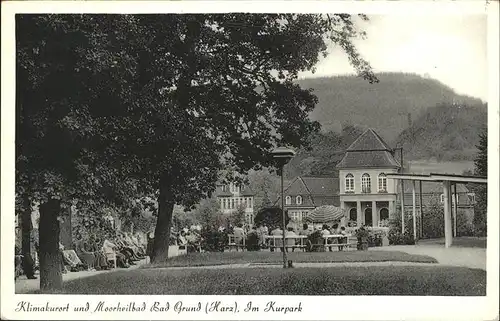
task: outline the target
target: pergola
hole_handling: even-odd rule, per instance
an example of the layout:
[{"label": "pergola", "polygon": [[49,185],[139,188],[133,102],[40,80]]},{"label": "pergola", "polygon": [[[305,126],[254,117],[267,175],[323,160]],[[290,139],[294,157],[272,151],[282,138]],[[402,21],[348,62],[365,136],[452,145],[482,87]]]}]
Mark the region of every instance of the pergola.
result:
[{"label": "pergola", "polygon": [[[445,233],[445,247],[448,248],[452,245],[453,238],[452,219],[452,197],[451,186],[458,183],[464,184],[468,183],[487,184],[487,177],[471,176],[457,175],[433,173],[427,175],[399,173],[387,173],[387,178],[412,181],[413,185],[412,193],[413,199],[413,206],[412,210],[413,218],[413,228],[414,238],[416,239],[416,201],[415,181],[431,181],[439,183],[442,183],[444,198],[444,211]],[[401,203],[402,215],[402,228],[404,231],[404,191],[402,191],[402,199]],[[457,202],[455,202],[455,206],[457,206]]]}]

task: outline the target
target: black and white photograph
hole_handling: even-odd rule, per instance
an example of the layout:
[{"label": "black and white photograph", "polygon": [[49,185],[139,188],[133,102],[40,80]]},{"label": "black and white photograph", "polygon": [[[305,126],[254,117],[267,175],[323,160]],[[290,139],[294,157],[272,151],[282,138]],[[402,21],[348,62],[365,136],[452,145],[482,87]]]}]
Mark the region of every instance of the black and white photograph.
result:
[{"label": "black and white photograph", "polygon": [[[2,68],[2,107],[2,296],[10,297],[8,305],[2,303],[2,318],[43,319],[99,318],[110,319],[362,319],[360,310],[378,306],[363,319],[428,318],[444,320],[474,317],[480,320],[498,318],[498,92],[491,92],[498,72],[498,42],[498,2],[443,1],[425,10],[391,10],[388,2],[380,11],[371,6],[322,5],[302,3],[302,11],[291,0],[268,7],[260,1],[239,9],[235,2],[179,1],[158,3],[108,2],[105,11],[91,2],[42,5],[2,2],[11,32],[2,30]],[[433,315],[430,306],[444,309]]]}]

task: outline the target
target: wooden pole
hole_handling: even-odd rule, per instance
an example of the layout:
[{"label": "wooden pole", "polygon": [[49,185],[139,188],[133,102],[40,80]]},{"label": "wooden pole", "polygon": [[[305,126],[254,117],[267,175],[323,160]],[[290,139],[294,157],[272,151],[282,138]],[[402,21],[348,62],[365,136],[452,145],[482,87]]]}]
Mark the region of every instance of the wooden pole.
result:
[{"label": "wooden pole", "polygon": [[457,188],[457,184],[455,183],[453,184],[454,190],[454,196],[453,194],[454,202],[454,213],[453,232],[453,236],[456,237],[457,235],[457,226],[458,208],[458,199]]},{"label": "wooden pole", "polygon": [[417,238],[417,234],[416,215],[416,182],[414,179],[412,182],[412,205],[413,223],[413,234],[415,242],[416,242]]},{"label": "wooden pole", "polygon": [[[401,209],[401,215],[402,221],[401,226],[402,230],[402,234],[404,234],[405,230],[405,216],[404,197],[404,180],[402,179],[400,180],[401,184],[401,203],[400,201]],[[401,173],[404,173],[403,154],[403,148],[401,148]]]},{"label": "wooden pole", "polygon": [[445,232],[445,247],[447,248],[451,247],[453,238],[452,231],[451,213],[452,209],[451,198],[451,183],[448,181],[444,181],[443,183],[444,201],[444,210]]},{"label": "wooden pole", "polygon": [[420,238],[424,237],[423,236],[423,204],[422,198],[423,200],[422,193],[422,181],[419,181],[419,198],[420,216]]}]

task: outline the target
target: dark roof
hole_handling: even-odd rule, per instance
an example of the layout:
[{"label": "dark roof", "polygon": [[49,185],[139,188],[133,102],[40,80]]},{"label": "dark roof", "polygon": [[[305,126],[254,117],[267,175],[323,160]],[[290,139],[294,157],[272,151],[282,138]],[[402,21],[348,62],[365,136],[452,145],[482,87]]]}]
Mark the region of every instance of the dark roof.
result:
[{"label": "dark roof", "polygon": [[368,129],[360,135],[348,148],[341,161],[337,164],[336,168],[399,168],[400,165],[393,155],[393,151],[377,133],[372,129]]},{"label": "dark roof", "polygon": [[[304,177],[298,176],[284,189],[284,196],[292,196],[292,205],[287,205],[287,207],[314,207],[324,205],[338,205],[339,183],[338,178],[326,177]],[[303,203],[300,205],[295,204],[294,198],[299,195],[301,195],[303,199]],[[276,204],[280,201],[279,197]]]}]

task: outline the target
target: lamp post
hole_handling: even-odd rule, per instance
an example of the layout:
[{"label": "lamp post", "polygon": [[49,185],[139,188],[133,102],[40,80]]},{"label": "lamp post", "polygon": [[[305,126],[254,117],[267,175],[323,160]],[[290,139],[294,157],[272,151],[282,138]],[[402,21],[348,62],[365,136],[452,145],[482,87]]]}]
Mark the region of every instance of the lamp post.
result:
[{"label": "lamp post", "polygon": [[285,237],[286,221],[284,205],[284,172],[283,174],[284,165],[290,161],[295,155],[295,151],[291,149],[284,147],[278,147],[272,151],[273,160],[275,159],[280,172],[281,182],[281,198],[282,220],[282,229],[283,233],[282,238],[283,264],[283,268],[287,268],[287,260],[285,242]]}]

